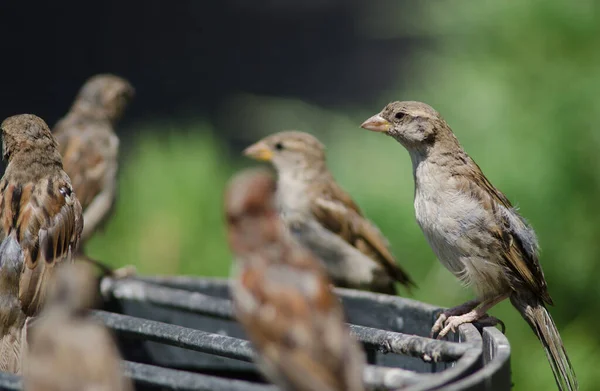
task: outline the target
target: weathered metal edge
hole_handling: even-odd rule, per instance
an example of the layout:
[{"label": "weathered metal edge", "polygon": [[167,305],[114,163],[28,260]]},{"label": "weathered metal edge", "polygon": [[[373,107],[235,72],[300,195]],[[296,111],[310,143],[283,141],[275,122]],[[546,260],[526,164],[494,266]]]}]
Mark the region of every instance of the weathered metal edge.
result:
[{"label": "weathered metal edge", "polygon": [[159,386],[172,390],[199,391],[214,391],[218,390],[237,391],[275,391],[280,390],[275,386],[271,385],[255,384],[240,380],[219,378],[219,377],[166,368],[145,364],[127,361],[123,361],[124,373],[138,384],[143,385]]},{"label": "weathered metal edge", "polygon": [[[141,281],[113,281],[107,280],[103,285],[103,294],[112,296],[120,300],[129,300],[147,302],[154,304],[163,305],[173,308],[233,320],[232,306],[230,300],[218,297],[214,297],[197,292],[189,293],[188,291]],[[452,343],[433,340],[425,337],[350,324],[351,332],[362,342],[368,344],[381,351],[422,358],[426,361],[433,361],[458,360],[469,348],[463,344]]]},{"label": "weathered metal edge", "polygon": [[453,391],[477,390],[480,391],[503,391],[510,390],[512,386],[510,368],[510,347],[508,339],[501,331],[494,327],[485,327],[483,330],[483,367],[472,374],[464,378],[445,387],[444,390]]},{"label": "weathered metal edge", "polygon": [[[429,390],[435,389],[461,379],[480,369],[483,364],[483,343],[482,336],[473,325],[469,324],[459,327],[460,340],[469,346],[462,356],[455,362],[453,366],[437,373],[433,376],[428,376],[427,384],[416,384],[405,389],[414,391]],[[187,276],[144,276],[136,279],[147,283],[155,284],[173,289],[178,289],[192,291],[204,290],[210,288],[223,292],[228,289],[229,280],[224,278],[202,278]],[[339,288],[335,288],[337,294],[343,298],[361,298],[393,305],[400,308],[410,308],[435,314],[440,308],[429,304],[420,302],[409,298],[377,294],[369,292]],[[388,375],[381,378],[385,386],[391,389],[407,386],[405,376],[395,377],[391,371]],[[387,332],[384,330],[372,329],[372,331]]]}]

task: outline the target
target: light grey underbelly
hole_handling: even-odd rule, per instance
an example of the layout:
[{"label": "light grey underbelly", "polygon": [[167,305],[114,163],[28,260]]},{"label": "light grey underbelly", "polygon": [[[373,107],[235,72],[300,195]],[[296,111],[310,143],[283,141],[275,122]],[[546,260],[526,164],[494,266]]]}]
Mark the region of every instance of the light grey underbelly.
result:
[{"label": "light grey underbelly", "polygon": [[328,230],[315,220],[303,221],[299,219],[295,219],[291,216],[287,215],[284,219],[293,236],[300,244],[309,249],[323,262],[329,274],[333,279],[342,280],[351,285],[361,286],[370,284],[373,280],[374,276],[374,272],[382,268],[377,263],[340,238],[340,237]]},{"label": "light grey underbelly", "polygon": [[415,208],[417,215],[417,220],[431,248],[443,265],[466,285],[471,285],[477,294],[482,297],[493,296],[503,292],[508,289],[508,282],[496,237],[492,235],[493,221],[489,220],[492,216],[487,213],[476,200],[460,197],[448,205],[441,205],[430,200],[415,199]]}]

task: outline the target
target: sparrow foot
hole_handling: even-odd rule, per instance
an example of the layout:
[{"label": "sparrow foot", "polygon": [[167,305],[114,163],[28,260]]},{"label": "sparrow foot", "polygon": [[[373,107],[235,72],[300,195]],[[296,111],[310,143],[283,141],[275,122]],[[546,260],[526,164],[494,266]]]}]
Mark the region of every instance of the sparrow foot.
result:
[{"label": "sparrow foot", "polygon": [[495,305],[506,298],[507,294],[503,294],[483,301],[475,300],[467,302],[460,306],[444,311],[437,320],[432,329],[432,339],[434,334],[439,331],[436,339],[441,339],[451,331],[456,333],[458,326],[467,323],[472,323],[476,321],[481,320],[484,325],[492,325],[501,324],[504,333],[505,328],[504,323],[497,318],[489,316],[486,312]]},{"label": "sparrow foot", "polygon": [[126,265],[126,266],[116,269],[112,270],[110,274],[112,278],[117,279],[123,279],[133,277],[137,274],[137,270],[135,266],[133,265]]},{"label": "sparrow foot", "polygon": [[430,337],[432,338],[444,328],[446,323],[449,318],[457,316],[462,315],[471,311],[480,304],[480,300],[474,299],[456,307],[455,307],[442,311],[438,317],[431,330]]},{"label": "sparrow foot", "polygon": [[481,313],[477,308],[467,313],[459,316],[451,316],[444,322],[444,326],[437,336],[437,339],[441,339],[445,337],[450,331],[455,332],[460,325],[467,323],[473,323],[481,318],[486,315]]}]

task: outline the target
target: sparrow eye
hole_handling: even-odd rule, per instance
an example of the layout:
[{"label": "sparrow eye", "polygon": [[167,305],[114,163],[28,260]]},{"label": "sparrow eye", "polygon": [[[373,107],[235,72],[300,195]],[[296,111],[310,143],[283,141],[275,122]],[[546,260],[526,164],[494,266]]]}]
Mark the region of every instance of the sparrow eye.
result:
[{"label": "sparrow eye", "polygon": [[280,151],[284,149],[283,143],[279,142],[275,144],[274,147],[277,151]]},{"label": "sparrow eye", "polygon": [[397,112],[395,115],[395,119],[400,120],[405,117],[405,113],[401,112]]},{"label": "sparrow eye", "polygon": [[62,197],[67,197],[71,195],[72,194],[72,190],[70,188],[66,187],[61,187],[59,190],[59,192],[64,196]]}]

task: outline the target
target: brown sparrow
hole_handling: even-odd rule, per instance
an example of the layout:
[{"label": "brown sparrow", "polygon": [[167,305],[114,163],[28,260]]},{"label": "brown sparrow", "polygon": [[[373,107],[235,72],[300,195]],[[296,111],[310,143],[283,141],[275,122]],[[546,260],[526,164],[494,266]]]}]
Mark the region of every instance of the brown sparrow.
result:
[{"label": "brown sparrow", "polygon": [[57,143],[45,122],[34,115],[25,114],[11,117],[1,123],[3,157],[8,163],[0,184],[0,282],[0,370],[20,372],[20,346],[26,342],[21,336],[26,330],[26,319],[37,314],[44,303],[48,282],[52,275],[56,265],[71,258],[72,253],[76,251],[83,226],[81,205],[75,195],[69,178],[63,170],[60,154],[57,149]]},{"label": "brown sparrow", "polygon": [[375,225],[364,217],[361,210],[351,197],[338,186],[326,165],[325,148],[316,138],[309,134],[295,131],[285,131],[269,136],[244,150],[245,155],[258,160],[271,162],[278,172],[277,199],[282,218],[297,240],[323,261],[330,277],[337,286],[369,290],[377,292],[392,294],[396,293],[395,282],[399,282],[408,288],[414,284],[408,275],[397,263],[389,249],[388,242]]},{"label": "brown sparrow", "polygon": [[77,262],[58,268],[49,290],[47,304],[41,314],[30,327],[28,334],[29,348],[24,369],[24,390],[29,391],[95,390],[116,391],[134,390],[130,380],[124,377],[120,365],[120,356],[113,338],[104,326],[87,318],[85,310],[95,307],[98,299],[97,282],[90,264]]},{"label": "brown sparrow", "polygon": [[247,171],[233,178],[225,194],[225,209],[229,244],[236,258],[234,277],[231,287],[235,313],[258,353],[257,364],[267,378],[284,390],[339,390],[354,391],[363,390],[362,375],[365,362],[363,353],[357,342],[350,336],[348,328],[344,322],[343,310],[339,301],[330,289],[330,283],[320,263],[292,239],[279,218],[274,198],[276,184],[270,174],[263,171]]},{"label": "brown sparrow", "polygon": [[109,217],[116,199],[119,138],[114,132],[114,127],[122,115],[129,101],[133,98],[134,89],[125,79],[109,74],[100,74],[89,79],[80,90],[68,114],[56,124],[53,130],[59,144],[59,150],[63,158],[64,169],[70,177],[75,191],[82,205],[84,213],[84,227],[82,235],[82,247],[90,237]]},{"label": "brown sparrow", "polygon": [[538,257],[538,243],[534,231],[518,213],[507,198],[488,181],[477,164],[468,156],[447,124],[437,111],[424,103],[416,102],[393,102],[362,124],[363,128],[392,136],[408,150],[412,161],[415,184],[415,205],[416,218],[429,244],[442,264],[465,283],[473,285],[477,299],[441,313],[432,330],[432,334],[438,333],[439,339],[462,324],[472,322],[484,317],[489,309],[508,297],[542,342],[560,390],[578,390],[576,377],[555,324],[545,306],[553,304]]}]

